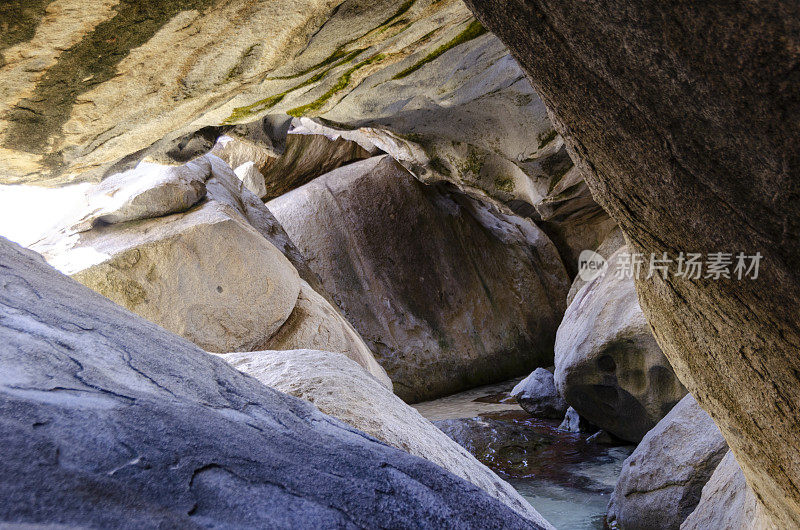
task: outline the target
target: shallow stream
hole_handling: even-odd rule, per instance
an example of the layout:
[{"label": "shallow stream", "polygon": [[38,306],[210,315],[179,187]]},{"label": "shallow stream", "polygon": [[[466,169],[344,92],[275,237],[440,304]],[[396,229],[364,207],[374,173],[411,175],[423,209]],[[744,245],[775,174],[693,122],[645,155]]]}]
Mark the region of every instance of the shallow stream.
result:
[{"label": "shallow stream", "polygon": [[560,421],[532,418],[507,396],[518,380],[483,387],[437,400],[414,405],[420,412],[513,486],[549,521],[560,530],[603,529],[606,508],[624,460],[633,450],[634,446],[609,446],[587,441],[588,435],[564,432],[557,429]]}]

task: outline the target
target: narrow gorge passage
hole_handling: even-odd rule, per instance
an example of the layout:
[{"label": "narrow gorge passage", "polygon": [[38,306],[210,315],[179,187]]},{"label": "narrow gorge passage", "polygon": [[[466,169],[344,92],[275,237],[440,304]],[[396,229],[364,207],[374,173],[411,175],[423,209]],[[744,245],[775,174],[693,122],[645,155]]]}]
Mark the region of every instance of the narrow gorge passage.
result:
[{"label": "narrow gorge passage", "polygon": [[0,7],[0,439],[0,525],[121,528],[319,528],[800,529],[800,447],[797,418],[800,341],[798,125],[800,116],[800,8],[790,2],[735,1],[712,5],[674,1],[287,0],[10,0]]}]

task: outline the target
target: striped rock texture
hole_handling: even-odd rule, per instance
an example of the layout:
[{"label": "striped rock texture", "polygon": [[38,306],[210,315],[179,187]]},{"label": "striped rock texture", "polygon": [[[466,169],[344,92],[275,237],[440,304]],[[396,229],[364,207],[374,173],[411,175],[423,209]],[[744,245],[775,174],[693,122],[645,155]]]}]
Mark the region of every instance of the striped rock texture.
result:
[{"label": "striped rock texture", "polygon": [[467,192],[501,208],[550,223],[545,229],[564,249],[566,262],[574,262],[573,250],[596,246],[614,225],[595,203],[548,117],[544,106],[508,50],[479,24],[460,0],[331,0],[180,0],[168,2],[109,0],[88,3],[78,0],[12,0],[0,8],[0,119],[0,183],[39,183],[54,186],[77,180],[97,181],[120,170],[119,161],[185,162],[210,149],[219,135],[240,133],[247,123],[266,122],[269,147],[280,153],[290,117],[323,118],[326,126],[355,133],[392,155],[423,181],[448,180]]}]

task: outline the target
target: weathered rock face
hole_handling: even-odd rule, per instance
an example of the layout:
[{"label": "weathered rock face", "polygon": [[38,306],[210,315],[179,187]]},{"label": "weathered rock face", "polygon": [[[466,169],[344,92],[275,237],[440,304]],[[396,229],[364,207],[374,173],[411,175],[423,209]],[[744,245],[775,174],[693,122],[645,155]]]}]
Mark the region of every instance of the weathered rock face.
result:
[{"label": "weathered rock face", "polygon": [[[706,412],[702,410],[691,395],[687,395],[644,437],[633,453],[626,461],[609,505],[607,521],[612,528],[652,530],[681,528],[681,524],[700,502],[701,491],[728,450],[727,444],[716,426]],[[724,525],[710,525],[703,528],[728,528]]]},{"label": "weathered rock face", "polygon": [[478,486],[534,523],[544,526],[548,525],[515,490],[424,418],[419,413],[373,379],[357,364],[343,356],[319,350],[273,351],[228,354],[220,356],[242,372],[251,375],[269,387],[309,401],[323,412],[341,420],[355,428],[409,453],[429,460]]},{"label": "weathered rock face", "polygon": [[464,196],[441,188],[423,186],[387,155],[355,163],[334,171],[267,204],[271,209],[354,326],[359,331],[393,381],[398,395],[411,403],[512,377],[537,366],[550,364],[554,332],[562,312],[567,289],[566,272],[551,242],[534,224],[498,214]]},{"label": "weathered rock face", "polygon": [[[97,180],[145,157],[154,162],[185,162],[209,150],[221,134],[245,138],[238,154],[251,150],[256,157],[230,163],[234,168],[251,159],[265,175],[269,199],[340,164],[322,166],[343,157],[364,157],[358,146],[345,141],[285,134],[288,116],[321,118],[327,126],[366,134],[423,181],[447,180],[474,196],[538,220],[556,243],[571,275],[579,250],[596,247],[613,224],[594,201],[547,116],[545,107],[506,48],[479,24],[460,0],[315,0],[262,2],[205,0],[145,3],[110,0],[90,5],[74,0],[57,0],[28,11],[24,20],[11,10],[6,23],[15,35],[0,45],[0,183],[40,181],[56,185],[74,179]],[[240,132],[262,118],[267,125],[256,138]]]},{"label": "weathered rock face", "polygon": [[797,98],[800,74],[797,68],[800,5],[793,1],[713,3],[603,1],[549,2],[466,0],[486,24],[510,47],[550,110],[556,126],[576,156],[597,200],[618,222],[636,251],[677,258],[680,252],[725,252],[763,255],[758,280],[692,279],[678,276],[642,278],[637,285],[642,306],[660,344],[682,381],[718,424],[757,495],[777,527],[800,527],[800,423],[798,417],[800,358],[800,241],[800,102]]},{"label": "weathered rock face", "polygon": [[0,238],[0,339],[4,345],[0,363],[0,440],[4,449],[0,465],[0,520],[4,523],[106,527],[308,527],[427,526],[456,528],[489,525],[510,528],[538,527],[475,486],[429,462],[387,446],[323,414],[309,404],[266,387],[178,337],[116,305],[47,266],[39,256]]},{"label": "weathered rock face", "polygon": [[301,134],[293,130],[286,135],[284,148],[279,152],[268,137],[265,141],[262,135],[259,143],[247,138],[224,136],[219,139],[211,152],[223,159],[233,168],[251,161],[257,172],[251,174],[251,178],[258,190],[249,187],[258,197],[267,200],[277,197],[323,174],[355,160],[367,158],[373,155],[357,143],[339,138],[331,139],[322,134]]},{"label": "weathered rock face", "polygon": [[359,334],[339,313],[333,306],[305,282],[301,280],[301,287],[293,311],[277,332],[264,343],[264,347],[276,350],[291,350],[301,346],[305,348],[314,348],[327,352],[343,353],[363,367],[385,387],[391,390],[392,384],[385,371],[377,362]]},{"label": "weathered rock face", "polygon": [[536,417],[556,419],[562,419],[567,411],[568,405],[560,395],[555,386],[553,373],[544,368],[537,368],[533,373],[514,387],[510,394],[525,411]]},{"label": "weathered rock face", "polygon": [[[79,221],[35,245],[54,266],[121,305],[212,352],[308,347],[321,348],[349,355],[391,388],[390,381],[356,331],[325,298],[300,277],[295,267],[271,241],[289,250],[288,255],[299,254],[266,206],[244,188],[243,184],[222,160],[210,154],[181,167],[163,169],[150,165],[102,182],[90,196],[87,214],[77,213]],[[203,199],[186,212],[159,217],[153,215],[186,209],[184,194],[157,194],[146,187],[155,181],[157,191],[176,181],[198,183],[203,189]],[[176,199],[175,206],[165,201],[168,196]],[[309,270],[304,276],[319,281]],[[90,222],[93,218],[114,224]]]},{"label": "weathered rock face", "polygon": [[754,494],[747,484],[744,475],[733,454],[730,450],[724,457],[703,489],[700,501],[696,508],[683,523],[680,528],[684,530],[704,530],[712,528],[723,528],[731,530],[757,530],[774,528],[762,515]]},{"label": "weathered rock face", "polygon": [[639,306],[632,278],[620,273],[620,267],[628,254],[627,247],[623,247],[610,257],[606,274],[599,276],[581,288],[568,308],[557,333],[555,349],[555,381],[560,393],[575,410],[590,422],[624,440],[638,442],[687,393],[658,345]]}]

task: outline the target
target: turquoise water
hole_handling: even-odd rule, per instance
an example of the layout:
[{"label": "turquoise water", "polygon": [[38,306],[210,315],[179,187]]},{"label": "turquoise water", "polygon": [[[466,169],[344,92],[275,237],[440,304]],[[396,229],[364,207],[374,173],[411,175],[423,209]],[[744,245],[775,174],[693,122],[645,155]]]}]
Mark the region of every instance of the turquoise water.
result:
[{"label": "turquoise water", "polygon": [[603,529],[607,506],[624,461],[633,450],[634,446],[610,446],[587,442],[588,435],[562,432],[556,428],[560,422],[533,418],[507,399],[507,391],[514,386],[513,381],[503,384],[490,386],[419,405],[418,410],[442,430],[517,489],[524,498],[559,530]]}]

